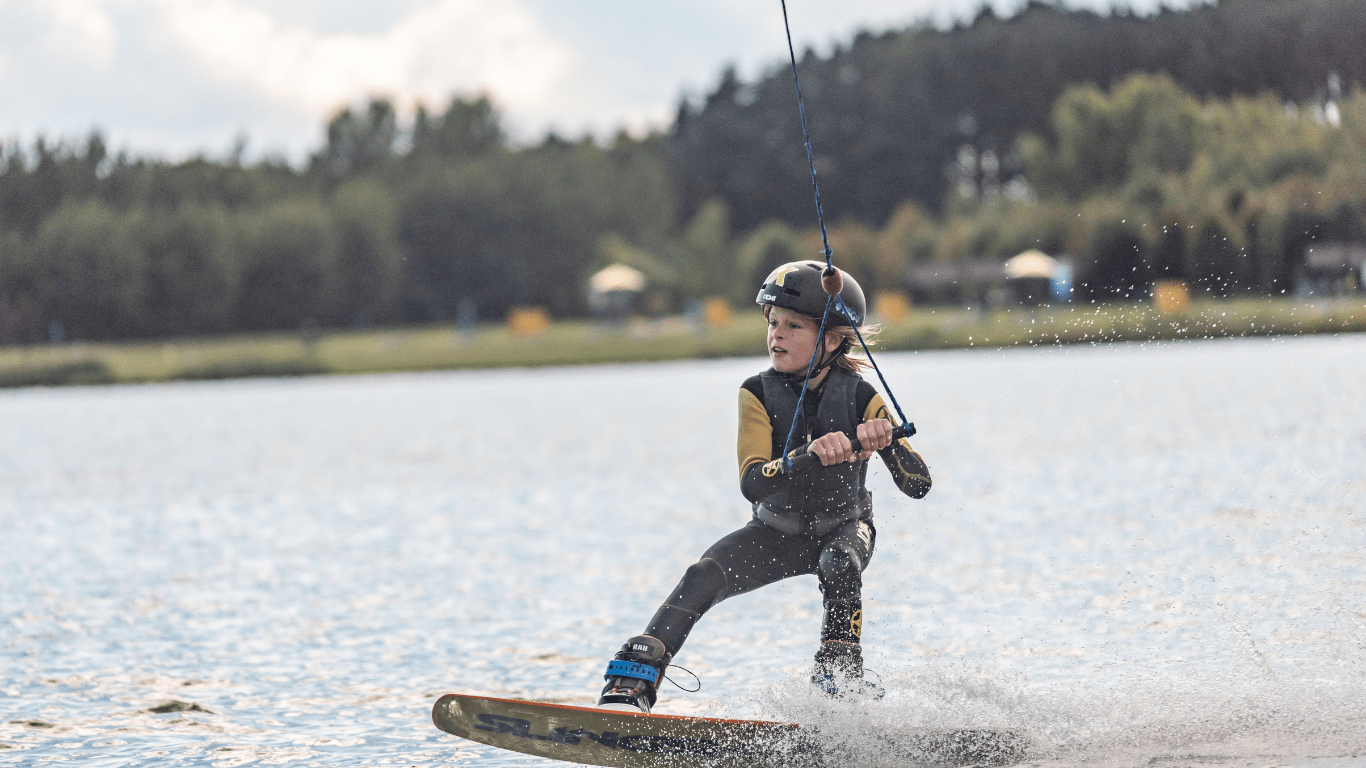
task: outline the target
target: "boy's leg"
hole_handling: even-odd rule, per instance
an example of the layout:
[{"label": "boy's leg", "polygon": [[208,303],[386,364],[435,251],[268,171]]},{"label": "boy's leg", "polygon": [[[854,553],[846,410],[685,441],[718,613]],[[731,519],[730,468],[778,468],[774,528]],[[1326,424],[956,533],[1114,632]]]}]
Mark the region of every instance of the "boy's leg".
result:
[{"label": "boy's leg", "polygon": [[870,521],[856,521],[843,526],[824,542],[819,558],[818,573],[824,608],[821,636],[821,647],[816,656],[816,671],[812,681],[819,683],[831,680],[835,674],[857,679],[862,677],[861,638],[862,621],[861,574],[871,557],[874,548],[876,532]]},{"label": "boy's leg", "polygon": [[682,579],[651,620],[643,635],[629,639],[609,666],[607,683],[599,700],[599,706],[635,708],[648,712],[656,700],[656,688],[669,662],[685,642],[692,628],[705,612],[721,600],[791,576],[810,573],[810,542],[784,535],[757,521],[751,521],[747,526],[724,537],[706,551],[698,562],[688,568]]},{"label": "boy's leg", "polygon": [[645,630],[644,634],[657,638],[674,653],[683,645],[694,626],[704,613],[726,596],[726,581],[724,569],[716,560],[705,557],[689,567],[681,580],[651,619]]},{"label": "boy's leg", "polygon": [[758,521],[752,521],[743,528],[729,534],[711,546],[696,563],[688,568],[682,579],[650,621],[644,633],[662,640],[671,654],[677,654],[696,622],[712,607],[723,600],[786,578],[811,572],[805,563],[810,544],[798,538],[785,535]]}]

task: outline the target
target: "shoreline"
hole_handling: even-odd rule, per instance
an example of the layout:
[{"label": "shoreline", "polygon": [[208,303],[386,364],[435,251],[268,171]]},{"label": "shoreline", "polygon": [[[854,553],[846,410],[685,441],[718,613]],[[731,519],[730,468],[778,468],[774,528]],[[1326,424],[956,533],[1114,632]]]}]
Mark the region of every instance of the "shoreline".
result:
[{"label": "shoreline", "polygon": [[[279,332],[212,337],[0,347],[0,388],[138,383],[239,378],[650,362],[763,355],[763,319],[756,313],[741,313],[724,328],[707,328],[678,317],[632,320],[618,326],[580,320],[555,322],[539,336],[514,336],[505,324],[484,324],[472,333],[463,333],[452,324],[356,330]],[[1125,303],[990,310],[939,307],[917,310],[898,323],[884,322],[873,351],[982,349],[1217,338],[1366,332],[1366,296],[1320,299],[1226,299],[1195,302],[1181,315],[1160,315],[1148,304]]]}]

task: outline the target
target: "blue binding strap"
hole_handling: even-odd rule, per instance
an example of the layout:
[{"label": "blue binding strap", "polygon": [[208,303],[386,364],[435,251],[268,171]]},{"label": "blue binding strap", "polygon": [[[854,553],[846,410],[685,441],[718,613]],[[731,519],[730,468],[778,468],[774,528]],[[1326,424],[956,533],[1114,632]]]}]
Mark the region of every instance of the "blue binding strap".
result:
[{"label": "blue binding strap", "polygon": [[641,663],[621,660],[614,660],[609,663],[604,679],[609,680],[613,677],[624,677],[644,680],[653,684],[657,682],[659,675],[659,671],[651,665]]}]

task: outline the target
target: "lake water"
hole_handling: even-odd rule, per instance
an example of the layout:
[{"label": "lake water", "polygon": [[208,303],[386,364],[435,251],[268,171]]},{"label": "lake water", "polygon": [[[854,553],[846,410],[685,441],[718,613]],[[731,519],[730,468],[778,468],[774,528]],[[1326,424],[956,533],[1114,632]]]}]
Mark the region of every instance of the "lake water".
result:
[{"label": "lake water", "polygon": [[[441,693],[458,691],[591,704],[607,657],[644,623],[690,561],[750,515],[735,478],[736,387],[765,363],[752,359],[670,364],[10,391],[0,393],[0,765],[373,765],[489,767],[554,763],[500,752],[437,732],[429,708]],[[911,726],[1008,726],[1028,730],[1036,745],[1030,764],[1054,766],[1366,766],[1366,336],[882,355],[879,359],[920,434],[913,441],[931,466],[936,486],[923,502],[900,497],[879,465],[871,472],[880,542],[865,579],[865,658],[890,691],[882,702],[828,705],[801,684],[816,646],[821,610],[814,577],[795,579],[721,604],[704,619],[677,661],[702,677],[700,694],[668,688],[657,711],[803,720],[847,737],[841,764],[877,766],[887,761],[854,733]]]}]

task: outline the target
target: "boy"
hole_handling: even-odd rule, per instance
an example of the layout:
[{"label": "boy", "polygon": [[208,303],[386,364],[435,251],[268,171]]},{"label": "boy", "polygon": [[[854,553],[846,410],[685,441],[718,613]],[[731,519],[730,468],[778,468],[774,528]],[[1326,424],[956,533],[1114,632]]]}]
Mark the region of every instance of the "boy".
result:
[{"label": "boy", "polygon": [[[863,293],[851,276],[843,274],[840,295],[852,318],[832,310],[823,339],[817,339],[827,298],[821,284],[822,262],[807,261],[784,264],[767,277],[756,299],[768,320],[768,352],[773,367],[743,383],[740,393],[739,458],[742,494],[752,503],[753,516],[747,525],[716,542],[688,570],[641,635],[630,638],[609,664],[599,706],[648,713],[656,701],[657,684],[701,615],[720,601],[796,575],[817,574],[824,604],[823,628],[812,681],[831,696],[873,685],[864,683],[860,639],[862,623],[861,576],[876,546],[870,493],[865,489],[866,461],[877,451],[903,493],[921,499],[932,486],[926,464],[904,439],[893,442],[888,410],[876,390],[857,374],[868,362],[848,356],[856,337],[851,322],[861,325],[867,308]],[[821,463],[805,472],[786,472],[780,456],[795,418],[798,447],[790,455],[815,454]],[[813,367],[800,415],[795,412],[809,364]],[[862,450],[855,453],[849,436],[857,437]]]}]

